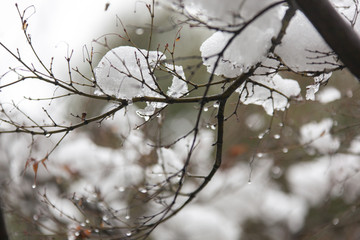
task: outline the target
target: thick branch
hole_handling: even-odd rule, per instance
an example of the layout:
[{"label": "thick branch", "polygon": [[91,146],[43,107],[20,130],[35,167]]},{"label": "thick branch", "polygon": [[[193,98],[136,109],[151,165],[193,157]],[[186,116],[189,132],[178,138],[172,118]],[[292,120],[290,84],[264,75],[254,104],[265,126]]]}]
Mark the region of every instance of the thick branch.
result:
[{"label": "thick branch", "polygon": [[[360,80],[360,38],[351,26],[334,8],[328,0],[293,0],[307,17],[328,44],[336,53],[348,69]],[[288,1],[292,4],[292,0]]]},{"label": "thick branch", "polygon": [[8,240],[8,238],[6,226],[4,219],[4,217],[2,209],[1,198],[0,200],[0,239],[4,240]]}]

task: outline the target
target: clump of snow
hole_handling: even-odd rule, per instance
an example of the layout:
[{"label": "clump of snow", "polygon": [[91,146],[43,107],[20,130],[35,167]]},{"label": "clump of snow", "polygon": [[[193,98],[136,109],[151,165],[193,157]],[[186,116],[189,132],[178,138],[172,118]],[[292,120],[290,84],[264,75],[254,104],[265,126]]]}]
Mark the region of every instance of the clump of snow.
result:
[{"label": "clump of snow", "polygon": [[320,123],[312,122],[302,126],[300,130],[301,135],[300,140],[301,144],[306,144],[310,150],[316,151],[323,154],[327,154],[336,152],[340,146],[340,140],[337,138],[331,135],[330,131],[333,125],[333,119],[323,119]]},{"label": "clump of snow", "polygon": [[204,239],[211,240],[219,240],[217,239],[227,240],[240,239],[241,231],[234,221],[228,218],[221,211],[204,206],[198,205],[192,205],[185,208],[173,218],[161,225],[155,230],[153,235],[155,239],[164,240],[172,239],[175,240],[181,240],[185,239],[200,240]]},{"label": "clump of snow", "polygon": [[355,137],[353,140],[352,140],[349,148],[349,152],[356,154],[360,154],[360,136]]},{"label": "clump of snow", "polygon": [[[269,11],[249,25],[238,35],[237,35],[230,44],[230,39],[234,38],[234,34],[220,31],[216,32],[201,45],[200,49],[202,58],[204,63],[207,67],[208,72],[231,78],[238,76],[242,73],[247,71],[250,67],[259,62],[264,60],[271,45],[271,39],[279,32],[281,24],[281,19],[283,15],[283,8],[277,7]],[[226,45],[227,47],[224,52],[222,52]],[[260,6],[264,5],[256,1]],[[218,55],[221,54],[219,59]],[[246,1],[247,3],[251,1]]]},{"label": "clump of snow", "polygon": [[284,111],[289,105],[289,98],[299,97],[301,90],[298,82],[290,79],[284,79],[278,74],[269,80],[266,78],[260,78],[255,82],[246,82],[239,88],[235,91],[241,94],[241,101],[245,104],[254,104],[263,106],[267,114],[273,115],[274,111],[279,110]]},{"label": "clump of snow", "polygon": [[120,46],[109,51],[101,60],[95,70],[95,74],[97,83],[97,87],[95,93],[99,95],[105,94],[121,98],[130,99],[141,96],[150,95],[154,95],[153,91],[157,89],[156,86],[153,71],[159,61],[164,59],[163,54],[157,51],[150,51],[148,59],[145,58],[148,51],[129,46]]},{"label": "clump of snow", "polygon": [[281,45],[277,47],[275,51],[281,58],[285,64],[293,70],[298,72],[315,71],[322,71],[325,69],[333,69],[334,65],[331,64],[337,64],[337,60],[335,55],[328,55],[331,50],[313,26],[301,11],[297,11],[295,16],[292,19],[286,31],[286,34],[282,40]]},{"label": "clump of snow", "polygon": [[[143,96],[161,97],[157,90],[156,78],[153,71],[158,67],[160,67],[160,62],[166,59],[165,55],[159,51],[148,51],[129,46],[122,46],[110,50],[101,60],[95,70],[96,82],[97,84],[95,94],[100,95],[110,95],[119,98],[130,99]],[[182,66],[165,64],[165,68],[170,69],[170,71],[173,76],[172,83],[167,92],[168,97],[178,98],[188,94],[188,87],[185,81],[185,74]],[[156,109],[166,106],[166,103],[147,102],[147,106],[143,109],[136,110],[136,113],[147,120],[153,115]]]},{"label": "clump of snow", "polygon": [[186,14],[192,18],[200,21],[205,22],[209,25],[214,27],[231,28],[234,26],[241,24],[248,20],[254,16],[260,11],[275,2],[275,0],[254,0],[250,1],[246,0],[226,0],[221,4],[216,0],[196,0],[198,1],[190,0],[172,0],[174,5],[184,9]]},{"label": "clump of snow", "polygon": [[167,64],[166,63],[167,68],[172,69],[174,69],[174,76],[172,80],[172,84],[169,88],[167,92],[167,95],[174,98],[178,98],[187,94],[188,92],[188,87],[185,81],[185,74],[182,66],[178,66],[174,65],[174,66]]},{"label": "clump of snow", "polygon": [[[341,63],[314,27],[301,11],[297,11],[295,15],[291,20],[286,32],[286,34],[282,40],[282,44],[276,48],[275,52],[279,55],[285,64],[293,70],[299,72],[321,72],[321,71],[334,69]],[[338,11],[347,21],[356,20],[357,16],[356,11],[357,7],[355,2],[351,0],[333,0],[331,1]],[[354,29],[357,29],[358,33],[360,28],[356,24]]]},{"label": "clump of snow", "polygon": [[335,154],[330,157],[328,156],[324,156],[313,161],[309,162],[302,162],[291,166],[287,172],[287,179],[289,183],[291,191],[296,195],[306,200],[311,206],[315,206],[327,200],[329,196],[336,197],[342,196],[347,202],[354,201],[360,193],[360,189],[358,182],[360,179],[360,174],[358,170],[360,167],[360,161],[357,156],[345,154]]},{"label": "clump of snow", "polygon": [[332,75],[332,72],[328,73],[324,73],[318,76],[314,77],[314,84],[306,87],[306,100],[310,100],[314,101],[315,99],[315,94],[319,91],[320,85],[325,83],[329,80]]},{"label": "clump of snow", "polygon": [[316,95],[316,100],[324,104],[332,102],[341,98],[341,94],[339,90],[334,87],[327,87],[323,89]]}]

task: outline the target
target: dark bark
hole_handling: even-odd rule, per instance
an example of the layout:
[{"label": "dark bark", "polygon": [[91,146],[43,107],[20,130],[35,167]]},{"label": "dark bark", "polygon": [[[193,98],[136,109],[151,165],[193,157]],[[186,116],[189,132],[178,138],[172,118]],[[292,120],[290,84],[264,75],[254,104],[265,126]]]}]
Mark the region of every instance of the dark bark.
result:
[{"label": "dark bark", "polygon": [[3,211],[1,202],[1,198],[0,200],[0,239],[3,240],[8,240],[8,238],[6,226],[4,219]]},{"label": "dark bark", "polygon": [[288,0],[289,3],[298,7],[306,16],[328,44],[339,57],[346,67],[360,80],[360,37],[346,20],[339,14],[328,0]]}]

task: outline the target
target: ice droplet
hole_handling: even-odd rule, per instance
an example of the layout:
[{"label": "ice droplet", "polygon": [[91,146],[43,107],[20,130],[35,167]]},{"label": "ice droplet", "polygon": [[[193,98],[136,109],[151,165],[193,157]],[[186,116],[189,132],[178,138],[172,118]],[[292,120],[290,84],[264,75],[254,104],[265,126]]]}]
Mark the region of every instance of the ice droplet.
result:
[{"label": "ice droplet", "polygon": [[36,221],[38,221],[39,218],[38,215],[34,214],[33,216],[33,220]]},{"label": "ice droplet", "polygon": [[132,233],[131,232],[127,232],[126,235],[127,237],[128,235],[128,237],[132,235]]},{"label": "ice droplet", "polygon": [[208,107],[204,107],[203,111],[204,109],[204,112],[207,112],[209,110]]},{"label": "ice droplet", "polygon": [[105,222],[109,220],[108,216],[104,215],[102,218],[103,222],[104,220]]},{"label": "ice droplet", "polygon": [[128,216],[127,214],[125,217],[126,220],[129,220],[130,218],[129,214]]},{"label": "ice droplet", "polygon": [[52,136],[50,135],[52,134],[48,133],[44,136],[48,138]]},{"label": "ice droplet", "polygon": [[142,35],[144,33],[144,29],[142,28],[137,28],[135,32],[137,35]]},{"label": "ice droplet", "polygon": [[36,184],[33,184],[32,187],[34,189],[37,187]]},{"label": "ice droplet", "polygon": [[214,129],[215,131],[216,127],[215,125],[211,125],[210,127],[213,131]]},{"label": "ice droplet", "polygon": [[214,108],[218,108],[219,106],[219,102],[215,102],[213,105]]},{"label": "ice droplet", "polygon": [[252,184],[251,180],[248,180],[248,185],[251,185]]},{"label": "ice droplet", "polygon": [[118,187],[118,191],[120,192],[124,192],[125,191],[125,187]]},{"label": "ice droplet", "polygon": [[275,134],[273,137],[275,138],[273,139],[280,139],[280,135],[279,134]]},{"label": "ice droplet", "polygon": [[282,150],[283,153],[287,153],[288,152],[288,148],[284,147]]},{"label": "ice droplet", "polygon": [[263,158],[263,153],[257,153],[257,157],[261,158],[262,156]]}]

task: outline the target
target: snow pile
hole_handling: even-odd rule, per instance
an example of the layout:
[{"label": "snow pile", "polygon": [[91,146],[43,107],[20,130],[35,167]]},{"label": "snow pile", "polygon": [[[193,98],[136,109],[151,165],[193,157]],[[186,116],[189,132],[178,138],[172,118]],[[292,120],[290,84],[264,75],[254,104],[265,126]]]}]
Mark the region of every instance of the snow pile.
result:
[{"label": "snow pile", "polygon": [[360,188],[358,184],[360,178],[360,174],[358,170],[360,167],[360,160],[358,156],[346,154],[336,154],[330,157],[326,156],[321,157],[310,162],[303,162],[291,166],[287,173],[287,179],[290,185],[291,191],[298,196],[304,199],[312,206],[319,205],[328,199],[328,197],[337,197],[341,196],[349,203],[355,200],[360,194]]},{"label": "snow pile", "polygon": [[97,83],[97,87],[95,94],[101,95],[104,94],[110,95],[119,98],[131,99],[135,97],[148,96],[154,95],[154,91],[156,88],[155,80],[153,74],[154,69],[159,61],[163,60],[164,58],[162,53],[155,51],[150,51],[147,59],[146,56],[148,51],[126,46],[122,46],[111,50],[103,57],[98,65],[95,69],[95,74]]},{"label": "snow pile", "polygon": [[320,102],[324,104],[332,102],[341,98],[341,94],[339,90],[333,87],[326,87],[317,94],[316,99]]},{"label": "snow pile", "polygon": [[[129,46],[121,46],[108,51],[95,69],[96,83],[96,88],[94,93],[98,95],[108,95],[130,100],[136,97],[141,97],[145,96],[152,97],[163,97],[164,93],[159,93],[158,85],[154,71],[158,68],[171,73],[173,76],[171,85],[166,93],[168,97],[178,98],[184,96],[188,93],[188,87],[185,81],[185,74],[182,66],[166,64],[162,65],[162,61],[166,59],[165,55],[159,51],[149,51]],[[147,120],[153,115],[156,109],[166,106],[166,103],[147,102],[147,106],[143,109],[137,110],[137,114]]]},{"label": "snow pile", "polygon": [[[318,72],[335,69],[341,63],[333,52],[313,26],[301,11],[297,11],[295,16],[291,20],[286,32],[286,34],[282,41],[281,45],[277,47],[275,52],[280,56],[282,60],[288,67],[297,72]],[[351,0],[332,0],[333,4],[346,21],[355,20],[357,19],[357,15],[356,11],[357,7],[355,2]],[[359,32],[359,28],[357,23],[354,28]]]},{"label": "snow pile", "polygon": [[327,154],[336,152],[340,146],[340,141],[338,138],[334,137],[329,133],[333,125],[332,119],[323,119],[320,123],[312,122],[302,126],[300,130],[301,135],[300,142],[308,147],[309,153],[313,153],[318,152],[322,154]]},{"label": "snow pile", "polygon": [[279,75],[275,75],[272,79],[268,80],[265,78],[259,78],[259,80],[255,82],[245,82],[236,92],[240,93],[241,97],[241,101],[245,104],[254,104],[263,106],[267,114],[272,115],[275,110],[284,110],[288,107],[289,103],[289,99],[299,96],[301,90],[299,85],[297,81],[289,79],[284,79]]},{"label": "snow pile", "polygon": [[[165,236],[175,236],[171,239],[224,239],[227,240],[240,239],[242,234],[241,227],[249,221],[258,221],[270,227],[278,224],[288,226],[291,232],[298,232],[302,227],[307,211],[307,205],[304,199],[293,194],[284,193],[275,182],[271,180],[271,173],[273,166],[273,161],[270,159],[257,159],[251,181],[248,185],[249,171],[248,167],[244,162],[226,170],[218,172],[206,188],[201,192],[199,196],[191,206],[186,208],[173,218],[161,225],[155,230],[154,235],[156,239],[165,239]],[[199,226],[202,232],[195,231],[188,232],[186,226]],[[204,212],[208,212],[206,219],[202,217]],[[214,224],[222,227],[213,229]],[[273,237],[276,239],[280,237],[275,233]],[[179,224],[185,227],[178,229]],[[195,232],[196,238],[191,234]],[[183,225],[185,219],[187,224]]]},{"label": "snow pile", "polygon": [[[239,34],[230,33],[219,31],[215,33],[202,44],[200,48],[202,58],[209,72],[231,78],[238,76],[242,73],[247,71],[253,65],[264,60],[271,45],[271,39],[277,34],[280,29],[282,16],[284,12],[282,7],[277,7],[267,12],[252,23],[244,28]],[[256,8],[253,4],[245,4],[244,7],[250,7],[245,11],[249,14],[252,15],[256,14],[259,9],[267,5],[268,0],[261,3],[258,1],[252,1],[258,3]],[[249,3],[250,1],[245,2]]]}]

